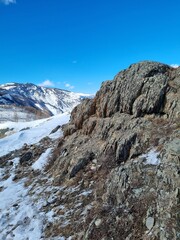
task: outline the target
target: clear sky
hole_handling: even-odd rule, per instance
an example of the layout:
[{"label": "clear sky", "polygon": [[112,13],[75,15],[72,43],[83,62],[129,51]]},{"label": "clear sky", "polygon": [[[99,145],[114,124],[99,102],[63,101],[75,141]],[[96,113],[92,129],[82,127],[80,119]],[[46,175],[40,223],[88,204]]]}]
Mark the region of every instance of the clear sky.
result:
[{"label": "clear sky", "polygon": [[0,84],[10,82],[14,82],[42,84],[75,91],[75,92],[94,93],[98,90],[102,81],[113,79],[118,72],[133,63],[143,60],[151,60],[158,61],[169,64],[180,64],[180,0],[88,0],[0,0]]}]

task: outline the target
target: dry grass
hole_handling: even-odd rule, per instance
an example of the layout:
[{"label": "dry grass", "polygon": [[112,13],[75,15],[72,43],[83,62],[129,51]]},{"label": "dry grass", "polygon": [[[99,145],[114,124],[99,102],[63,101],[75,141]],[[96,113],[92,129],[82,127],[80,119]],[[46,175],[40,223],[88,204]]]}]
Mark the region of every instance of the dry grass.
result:
[{"label": "dry grass", "polygon": [[45,171],[48,172],[53,166],[55,162],[59,157],[61,152],[64,141],[64,138],[60,138],[58,143],[57,145],[53,150],[53,152],[51,156],[48,161],[48,162],[45,167]]},{"label": "dry grass", "polygon": [[10,129],[12,132],[12,129],[7,128],[5,129],[0,129],[0,139],[5,137],[6,135],[5,136],[6,132],[8,132]]}]

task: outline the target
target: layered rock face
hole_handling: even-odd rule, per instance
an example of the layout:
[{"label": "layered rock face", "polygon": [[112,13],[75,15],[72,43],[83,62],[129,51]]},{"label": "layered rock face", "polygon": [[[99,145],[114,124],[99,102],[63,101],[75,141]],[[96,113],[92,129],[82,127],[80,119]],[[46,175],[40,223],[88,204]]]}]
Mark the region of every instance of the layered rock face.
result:
[{"label": "layered rock face", "polygon": [[[66,202],[73,213],[67,217],[69,224],[63,227],[58,223],[52,226],[51,230],[47,230],[47,237],[52,236],[53,232],[73,239],[132,240],[138,239],[149,240],[167,240],[180,238],[180,214],[179,210],[180,196],[179,164],[180,148],[179,134],[180,106],[180,68],[175,69],[161,63],[145,61],[132,65],[127,69],[117,74],[113,81],[104,82],[94,99],[86,99],[72,111],[70,123],[64,126],[64,137],[59,140],[58,146],[54,151],[54,157],[47,171],[53,176],[55,185],[71,186],[88,191],[87,197],[81,199],[81,206],[77,207],[75,199],[78,200],[78,194],[66,198]],[[60,198],[60,202],[65,200]]]}]

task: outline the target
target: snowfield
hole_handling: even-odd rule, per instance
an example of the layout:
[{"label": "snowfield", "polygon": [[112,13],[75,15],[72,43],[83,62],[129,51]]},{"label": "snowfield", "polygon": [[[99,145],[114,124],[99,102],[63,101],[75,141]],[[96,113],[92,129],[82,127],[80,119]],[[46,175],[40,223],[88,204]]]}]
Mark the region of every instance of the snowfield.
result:
[{"label": "snowfield", "polygon": [[[33,205],[31,200],[28,194],[28,189],[24,188],[24,184],[25,180],[23,179],[16,183],[12,181],[14,176],[14,172],[15,168],[11,168],[11,175],[8,179],[4,181],[2,180],[5,174],[2,170],[0,176],[1,183],[0,181],[1,186],[4,190],[0,192],[0,197],[1,201],[0,208],[0,234],[1,240],[11,240],[9,239],[18,240],[22,240],[26,239],[31,240],[41,239],[42,220],[41,216],[37,214],[37,206]],[[19,159],[12,160],[18,164]]]},{"label": "snowfield", "polygon": [[[10,160],[15,164],[8,169],[10,176],[5,180],[7,172],[5,169],[0,169],[0,186],[2,190],[0,192],[0,198],[1,202],[0,207],[0,240],[40,240],[45,239],[43,232],[46,225],[50,222],[54,221],[53,217],[54,213],[51,209],[47,212],[43,211],[43,207],[47,205],[46,194],[49,195],[54,191],[51,181],[48,177],[40,177],[35,180],[32,185],[26,187],[25,183],[29,180],[25,177],[17,181],[13,181],[15,174],[16,169],[19,163],[19,158]],[[38,183],[38,180],[47,180],[47,185],[40,186]],[[57,239],[66,240],[62,235]],[[49,202],[53,200],[52,196],[52,200],[49,198]],[[71,237],[67,238],[70,240]],[[53,240],[55,238],[50,238]]]},{"label": "snowfield", "polygon": [[18,149],[20,149],[25,143],[28,144],[33,144],[37,143],[43,138],[47,136],[51,137],[52,138],[57,138],[61,136],[62,136],[62,132],[60,129],[56,132],[53,134],[49,135],[53,129],[59,125],[63,125],[69,121],[70,115],[69,113],[62,113],[64,114],[59,114],[50,118],[46,119],[44,119],[28,122],[13,122],[1,123],[0,125],[0,129],[8,129],[6,128],[13,129],[8,133],[12,135],[10,135],[4,138],[0,139],[0,156],[6,155],[7,154],[11,151]]},{"label": "snowfield", "polygon": [[[23,167],[20,164],[19,157],[12,159],[7,159],[7,162],[11,162],[13,164],[8,164],[4,167],[0,165],[0,240],[36,240],[45,239],[43,235],[43,231],[48,223],[54,220],[52,217],[54,213],[51,209],[48,211],[41,210],[48,204],[46,198],[51,195],[52,191],[55,191],[51,179],[43,173],[43,169],[46,164],[52,152],[52,148],[48,148],[31,166]],[[31,122],[14,123],[10,122],[0,124],[0,129],[13,128],[10,135],[0,140],[0,155],[2,156],[16,149],[20,149],[25,144],[32,144],[37,143],[46,136],[48,136],[54,139],[59,138],[62,134],[61,128],[51,135],[51,131],[58,126],[67,123],[69,120],[69,113],[63,113],[50,118]],[[28,177],[32,170],[39,171],[39,173],[36,178],[34,178],[32,183],[27,184],[32,179]],[[66,240],[62,235],[57,239]],[[21,177],[19,174],[20,171],[24,173]],[[42,181],[46,181],[46,184],[41,184]],[[52,200],[48,197],[49,201]],[[71,237],[67,238],[70,240]]]},{"label": "snowfield", "polygon": [[49,156],[52,150],[52,148],[48,148],[45,152],[46,153],[42,153],[42,154],[38,160],[32,165],[32,168],[35,170],[42,170],[46,165],[48,161]]}]

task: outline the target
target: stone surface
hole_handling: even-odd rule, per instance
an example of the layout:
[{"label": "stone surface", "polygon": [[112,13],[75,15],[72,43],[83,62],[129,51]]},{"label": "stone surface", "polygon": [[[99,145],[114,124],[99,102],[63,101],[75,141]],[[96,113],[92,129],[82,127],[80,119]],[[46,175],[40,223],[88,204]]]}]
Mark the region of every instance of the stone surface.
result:
[{"label": "stone surface", "polygon": [[[88,150],[94,151],[95,155],[96,163],[99,167],[95,169],[93,162],[88,162],[81,170],[80,174],[74,176],[74,182],[79,178],[84,181],[86,187],[91,186],[93,191],[95,206],[88,215],[84,229],[86,237],[83,239],[119,239],[119,235],[123,239],[177,239],[179,228],[177,225],[178,217],[176,213],[178,207],[177,202],[178,191],[180,184],[178,179],[179,131],[179,99],[180,71],[159,63],[146,61],[131,65],[128,69],[121,72],[116,75],[113,81],[104,82],[94,99],[86,100],[75,108],[72,112],[70,124],[64,126],[64,140],[62,148],[66,148],[68,152],[68,157],[59,157],[52,168],[53,175],[59,183],[66,182],[71,173],[72,169],[77,167],[79,163],[79,157]],[[153,157],[152,151],[158,151],[159,155],[158,161],[153,160],[148,160],[149,164],[146,164],[146,160],[142,156],[146,153]],[[103,220],[103,224],[99,224],[98,229],[96,223],[97,219]],[[151,231],[151,236],[148,236],[147,229]],[[67,172],[62,176],[61,172]],[[91,185],[92,180],[96,183]]]},{"label": "stone surface", "polygon": [[50,134],[52,134],[56,132],[60,129],[61,126],[59,125],[53,129]]},{"label": "stone surface", "polygon": [[33,154],[33,153],[29,151],[30,152],[26,152],[20,159],[20,164],[28,164],[28,161],[32,158]]},{"label": "stone surface", "polygon": [[78,172],[83,169],[84,169],[87,164],[94,158],[94,154],[92,152],[88,153],[90,152],[87,152],[84,157],[84,158],[79,159],[77,164],[73,167],[70,174],[70,178],[75,177]]}]

